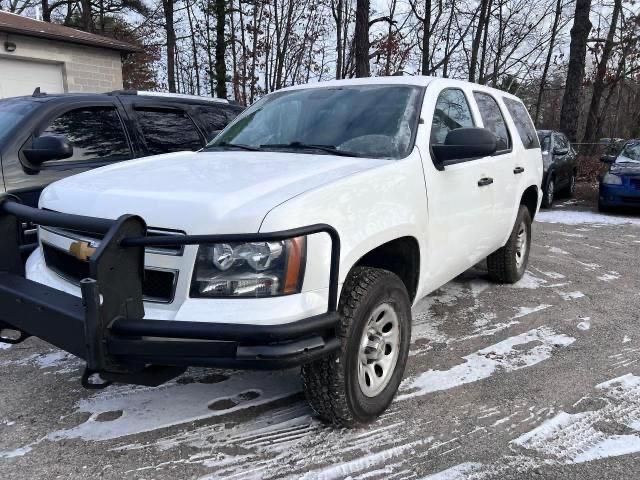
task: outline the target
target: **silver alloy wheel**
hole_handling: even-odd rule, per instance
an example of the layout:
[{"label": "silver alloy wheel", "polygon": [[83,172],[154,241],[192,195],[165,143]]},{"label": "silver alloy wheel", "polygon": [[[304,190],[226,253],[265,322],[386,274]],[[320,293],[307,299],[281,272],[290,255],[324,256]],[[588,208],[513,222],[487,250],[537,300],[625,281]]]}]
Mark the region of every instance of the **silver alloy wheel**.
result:
[{"label": "silver alloy wheel", "polygon": [[372,311],[363,333],[360,345],[358,364],[358,379],[361,391],[366,397],[374,397],[381,393],[390,381],[397,363],[402,334],[398,317],[392,305],[383,302]]},{"label": "silver alloy wheel", "polygon": [[553,179],[548,180],[547,191],[547,202],[550,207],[553,201],[554,197],[555,184]]},{"label": "silver alloy wheel", "polygon": [[519,271],[524,263],[528,247],[527,226],[524,221],[519,225],[516,240],[515,256],[516,254],[516,266]]}]

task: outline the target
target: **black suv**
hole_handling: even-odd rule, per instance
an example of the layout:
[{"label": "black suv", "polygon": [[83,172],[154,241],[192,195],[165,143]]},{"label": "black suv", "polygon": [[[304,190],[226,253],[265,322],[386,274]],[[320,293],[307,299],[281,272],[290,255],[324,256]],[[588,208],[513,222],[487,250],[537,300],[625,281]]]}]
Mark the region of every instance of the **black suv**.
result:
[{"label": "black suv", "polygon": [[556,195],[562,193],[570,197],[574,194],[576,185],[577,169],[577,154],[567,137],[563,133],[549,130],[537,130],[538,135],[541,147],[543,160],[544,170],[542,185],[543,194],[542,207],[546,208],[550,208]]},{"label": "black suv", "polygon": [[41,191],[49,183],[86,170],[129,159],[179,151],[200,149],[244,109],[225,100],[184,95],[129,91],[121,91],[104,94],[69,94],[49,95],[36,92],[30,97],[17,97],[0,100],[0,192],[12,193],[27,205],[36,206]]}]

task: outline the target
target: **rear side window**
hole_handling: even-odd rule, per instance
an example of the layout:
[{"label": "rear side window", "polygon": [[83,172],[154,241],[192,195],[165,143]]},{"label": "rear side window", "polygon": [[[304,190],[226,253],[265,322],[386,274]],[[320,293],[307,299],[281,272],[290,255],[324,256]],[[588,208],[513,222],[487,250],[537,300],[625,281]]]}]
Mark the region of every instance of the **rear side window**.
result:
[{"label": "rear side window", "polygon": [[201,121],[202,126],[206,133],[208,140],[212,140],[215,134],[226,127],[240,112],[225,106],[197,106],[196,110]]},{"label": "rear side window", "polygon": [[473,127],[474,123],[470,108],[465,95],[463,91],[458,89],[445,89],[440,94],[437,101],[432,122],[430,138],[431,144],[444,144],[447,134],[452,130],[467,127]]},{"label": "rear side window", "polygon": [[539,148],[540,146],[536,131],[525,106],[519,101],[508,98],[503,98],[505,104],[515,124],[525,149],[530,149]]},{"label": "rear side window", "polygon": [[569,147],[569,143],[565,136],[561,134],[554,134],[554,142],[555,148],[560,149],[568,149]]},{"label": "rear side window", "polygon": [[89,161],[96,160],[117,161],[132,158],[128,142],[119,115],[114,107],[91,107],[71,110],[59,116],[52,121],[40,135],[64,135],[73,147],[73,156],[67,159],[50,161],[46,163],[63,163],[77,161]]},{"label": "rear side window", "polygon": [[149,155],[153,155],[181,151],[194,151],[204,147],[203,142],[194,123],[186,113],[178,110],[144,109],[135,109],[138,121]]},{"label": "rear side window", "polygon": [[483,121],[484,127],[495,134],[497,141],[497,150],[502,151],[511,149],[511,145],[510,136],[502,113],[496,101],[491,95],[480,92],[474,92],[474,97],[477,103]]}]

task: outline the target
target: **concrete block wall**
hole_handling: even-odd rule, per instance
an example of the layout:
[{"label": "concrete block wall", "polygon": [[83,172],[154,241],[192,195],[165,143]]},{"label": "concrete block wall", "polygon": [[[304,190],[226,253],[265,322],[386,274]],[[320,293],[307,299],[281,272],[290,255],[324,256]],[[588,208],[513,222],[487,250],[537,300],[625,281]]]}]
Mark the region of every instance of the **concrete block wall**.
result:
[{"label": "concrete block wall", "polygon": [[10,41],[16,44],[16,50],[12,53],[3,52],[4,56],[19,59],[62,64],[64,88],[66,92],[106,92],[123,88],[121,55],[118,51],[76,44],[0,32],[0,46],[6,41]]}]

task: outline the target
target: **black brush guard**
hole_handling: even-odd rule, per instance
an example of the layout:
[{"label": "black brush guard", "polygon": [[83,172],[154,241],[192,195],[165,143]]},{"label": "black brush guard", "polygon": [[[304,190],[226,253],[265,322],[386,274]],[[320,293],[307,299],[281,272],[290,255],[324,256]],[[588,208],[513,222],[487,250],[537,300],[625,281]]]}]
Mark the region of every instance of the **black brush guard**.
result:
[{"label": "black brush guard", "polygon": [[[278,232],[251,234],[211,235],[147,236],[145,221],[138,216],[127,215],[111,220],[53,212],[24,206],[8,195],[0,195],[0,343],[19,343],[32,335],[85,360],[87,365],[82,379],[85,387],[100,388],[112,381],[156,385],[178,375],[188,366],[201,366],[255,369],[279,369],[308,363],[334,351],[340,346],[334,330],[338,321],[337,304],[340,239],[336,230],[329,225],[319,224]],[[145,319],[142,290],[145,247],[194,245],[221,242],[272,241],[324,232],[331,237],[331,260],[327,313],[284,324],[271,325],[215,323]],[[90,277],[80,281],[81,298],[26,279],[22,250],[20,246],[20,225],[23,220],[36,224],[104,235],[99,246],[89,259]],[[90,383],[94,373],[99,373],[103,384]],[[13,336],[5,335],[12,330]]]}]

